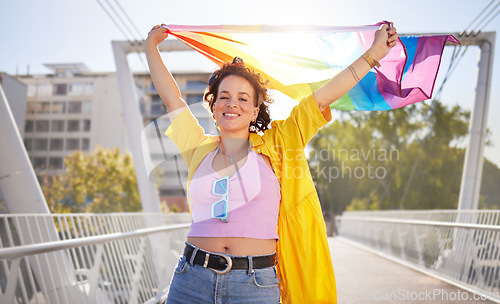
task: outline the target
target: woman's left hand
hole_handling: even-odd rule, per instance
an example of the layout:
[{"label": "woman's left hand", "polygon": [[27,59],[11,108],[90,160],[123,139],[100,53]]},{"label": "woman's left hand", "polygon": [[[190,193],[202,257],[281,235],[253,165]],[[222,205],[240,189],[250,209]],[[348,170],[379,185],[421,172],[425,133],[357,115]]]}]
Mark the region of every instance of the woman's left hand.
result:
[{"label": "woman's left hand", "polygon": [[384,23],[375,33],[375,37],[371,47],[366,52],[373,58],[379,61],[386,56],[389,52],[397,43],[399,37],[396,29],[393,25],[393,22],[391,22],[390,25]]}]

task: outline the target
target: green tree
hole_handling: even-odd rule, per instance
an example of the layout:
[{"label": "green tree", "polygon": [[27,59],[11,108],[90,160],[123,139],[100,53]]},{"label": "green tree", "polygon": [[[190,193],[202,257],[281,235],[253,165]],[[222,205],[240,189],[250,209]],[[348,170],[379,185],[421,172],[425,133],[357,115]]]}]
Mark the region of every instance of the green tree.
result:
[{"label": "green tree", "polygon": [[121,155],[119,149],[105,149],[100,147],[88,154],[78,151],[65,157],[66,172],[62,175],[42,177],[42,189],[50,209],[54,213],[64,213],[81,212],[98,213],[123,212],[134,212],[141,211],[141,206],[132,158],[130,154]]},{"label": "green tree", "polygon": [[[341,119],[322,129],[310,144],[311,151],[309,159],[310,168],[324,211],[338,213],[344,210],[389,209],[448,209],[457,207],[465,151],[459,147],[467,134],[469,113],[458,106],[448,107],[435,100],[428,104],[422,103],[391,111],[377,112],[356,112],[344,113]],[[481,207],[486,208],[494,208],[496,203],[492,199],[500,193],[500,169],[486,161],[481,192]]]},{"label": "green tree", "polygon": [[482,209],[500,209],[500,199],[499,201],[500,193],[500,168],[499,167],[485,158],[484,163],[482,181],[481,185],[479,207]]},{"label": "green tree", "polygon": [[422,120],[418,118],[416,106],[410,106],[400,110],[381,112],[355,112],[345,113],[343,118],[320,130],[318,135],[311,141],[310,146],[313,150],[309,158],[312,174],[318,190],[324,209],[339,214],[355,199],[356,206],[364,205],[363,209],[381,209],[377,201],[392,199],[392,184],[400,182],[398,164],[402,147],[406,146],[412,139],[415,133],[422,128]]}]

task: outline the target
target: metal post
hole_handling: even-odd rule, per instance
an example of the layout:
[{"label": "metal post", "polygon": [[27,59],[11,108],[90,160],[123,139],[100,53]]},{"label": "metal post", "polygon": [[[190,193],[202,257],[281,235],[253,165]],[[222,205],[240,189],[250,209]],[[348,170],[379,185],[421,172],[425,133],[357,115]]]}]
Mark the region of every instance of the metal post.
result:
[{"label": "metal post", "polygon": [[[133,155],[135,169],[141,200],[142,207],[144,212],[161,213],[161,209],[158,191],[155,185],[149,181],[148,176],[146,163],[151,163],[151,157],[149,151],[148,145],[142,145],[141,140],[141,133],[144,127],[140,111],[139,100],[132,74],[127,61],[127,54],[133,52],[142,53],[144,49],[142,44],[133,45],[126,41],[112,41],[112,45],[115,59],[117,77],[124,114],[125,120],[126,131],[128,135],[128,145]],[[166,40],[159,45],[160,51],[187,51],[193,50],[180,41],[176,40]]]},{"label": "metal post", "polygon": [[[7,207],[10,213],[28,213],[51,214],[49,210],[24,146],[18,129],[1,85],[0,86],[0,133],[3,143],[0,153],[0,189],[5,199]],[[76,284],[71,263],[64,252],[55,252],[46,255],[44,260],[31,256],[29,260],[38,283],[43,283],[46,288],[49,303],[59,303],[71,300],[79,303],[82,296]],[[46,242],[58,241],[59,239],[56,229],[50,217],[38,221],[20,220],[15,222],[17,231],[21,237],[23,245]],[[50,277],[51,269],[57,269],[58,276]]]},{"label": "metal post", "polygon": [[127,61],[127,49],[128,43],[124,44],[123,42],[113,41],[112,43],[117,73],[117,77],[125,120],[126,131],[128,138],[128,146],[132,153],[134,161],[134,165],[137,179],[143,212],[150,213],[161,213],[160,202],[158,192],[155,185],[149,181],[145,161],[151,162],[149,151],[142,151],[149,148],[146,144],[142,148],[141,137],[141,133],[144,127],[140,111],[139,100],[132,74]]},{"label": "metal post", "polygon": [[[469,138],[464,160],[464,164],[458,206],[457,210],[477,210],[478,206],[482,176],[484,157],[484,149],[487,130],[487,123],[491,84],[495,38],[496,32],[489,32],[487,33],[482,33],[480,37],[472,37],[471,39],[474,44],[480,46],[480,51],[478,65],[478,70],[474,104],[471,114],[469,126]],[[471,277],[473,259],[477,252],[478,248],[472,235],[467,231],[455,228],[454,237],[453,250],[448,258],[450,262],[449,269],[460,273],[461,279],[467,279]],[[460,223],[468,222],[474,225],[477,221],[477,213],[471,214],[467,219],[467,213],[459,212],[456,221]],[[456,267],[452,265],[461,265],[461,267]]]},{"label": "metal post", "polygon": [[487,131],[487,122],[489,102],[490,96],[495,38],[495,32],[483,33],[483,40],[476,42],[480,47],[480,52],[478,66],[478,71],[474,106],[471,115],[469,130],[469,141],[466,150],[458,208],[459,210],[478,209],[478,205],[484,157],[483,155],[486,135]]}]

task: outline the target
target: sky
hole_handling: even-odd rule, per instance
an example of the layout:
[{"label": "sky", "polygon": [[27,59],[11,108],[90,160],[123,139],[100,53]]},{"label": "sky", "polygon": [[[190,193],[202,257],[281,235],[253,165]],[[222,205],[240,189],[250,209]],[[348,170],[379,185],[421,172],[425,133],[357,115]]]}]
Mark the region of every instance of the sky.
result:
[{"label": "sky", "polygon": [[[111,46],[111,40],[126,40],[125,36],[107,15],[101,6],[110,4],[118,11],[120,5],[138,29],[138,33],[134,30],[133,39],[144,39],[153,25],[162,23],[171,24],[265,24],[288,25],[294,24],[335,25],[339,26],[372,24],[384,20],[393,21],[399,33],[456,33],[464,30],[491,0],[412,0],[403,0],[387,2],[360,0],[339,0],[277,1],[273,0],[231,1],[186,0],[182,1],[130,0],[90,0],[86,1],[48,0],[40,1],[30,0],[0,1],[0,72],[25,74],[50,73],[43,65],[47,63],[84,63],[91,71],[106,72],[116,71]],[[469,47],[459,64],[446,83],[440,98],[443,103],[451,106],[457,104],[466,109],[472,109],[477,75],[479,47]],[[500,49],[497,36],[497,46],[495,51],[488,121],[491,146],[486,147],[485,156],[500,167],[500,121],[494,113],[500,113],[500,85],[500,69]],[[199,54],[170,53],[163,56],[167,65],[171,70],[209,70],[214,66]],[[441,86],[453,49],[447,46],[435,87],[435,92]],[[129,60],[134,71],[146,71],[145,58],[131,53]],[[500,15],[485,27],[482,31],[500,31]],[[493,8],[500,0],[494,0]]]}]

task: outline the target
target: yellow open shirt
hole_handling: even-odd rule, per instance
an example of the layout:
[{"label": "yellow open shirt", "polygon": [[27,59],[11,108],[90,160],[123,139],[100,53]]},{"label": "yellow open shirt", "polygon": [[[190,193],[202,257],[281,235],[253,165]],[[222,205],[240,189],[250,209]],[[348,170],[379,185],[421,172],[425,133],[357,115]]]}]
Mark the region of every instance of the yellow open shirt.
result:
[{"label": "yellow open shirt", "polygon": [[[277,244],[278,262],[278,275],[280,279],[281,296],[283,303],[336,303],[336,286],[331,258],[326,236],[326,229],[319,201],[308,166],[304,151],[305,146],[321,127],[331,120],[331,111],[328,107],[321,113],[312,94],[294,107],[289,117],[285,120],[272,121],[271,129],[266,130],[262,136],[251,132],[249,139],[253,150],[268,156],[281,185],[281,199],[279,212],[278,227],[279,240]],[[190,111],[186,109],[176,117],[165,133],[174,141],[185,161],[188,169],[188,188],[193,175],[204,157],[219,145],[219,136],[205,135],[203,129]]]}]

